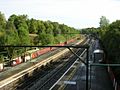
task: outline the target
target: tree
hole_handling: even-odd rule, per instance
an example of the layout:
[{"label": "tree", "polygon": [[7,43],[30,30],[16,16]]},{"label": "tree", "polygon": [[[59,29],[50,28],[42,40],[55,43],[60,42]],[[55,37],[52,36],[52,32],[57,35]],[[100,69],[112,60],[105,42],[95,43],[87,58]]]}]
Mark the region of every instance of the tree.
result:
[{"label": "tree", "polygon": [[109,20],[104,16],[103,15],[100,19],[99,25],[100,23],[99,34],[101,36],[99,36],[102,40],[102,38],[107,30],[108,30],[109,24]]},{"label": "tree", "polygon": [[[120,40],[119,38],[120,36],[120,20],[118,20],[114,22],[110,24],[110,25],[104,36],[102,41],[103,41],[105,47],[108,53],[109,58],[113,59],[111,58],[113,58],[114,61],[116,56],[118,60],[119,57],[120,59],[120,56],[118,55],[120,54],[119,51],[120,49],[120,42],[119,44]],[[117,55],[118,52],[119,54],[118,53]]]},{"label": "tree", "polygon": [[57,44],[60,43],[65,42],[66,39],[65,38],[63,35],[57,34],[59,35],[55,36],[55,41]]},{"label": "tree", "polygon": [[27,15],[19,15],[17,16],[13,14],[13,16],[12,14],[8,20],[8,26],[7,24],[8,29],[10,29],[14,31],[12,32],[17,34],[15,35],[14,36],[18,37],[16,35],[18,35],[19,40],[17,41],[19,44],[20,45],[29,45],[30,43],[29,32],[27,22],[28,18],[27,20]]},{"label": "tree", "polygon": [[8,21],[6,27],[6,42],[5,40],[6,44],[7,45],[19,45],[19,40],[18,33],[14,25],[11,21]]},{"label": "tree", "polygon": [[6,20],[4,14],[3,15],[0,11],[0,29],[5,29],[6,24]]},{"label": "tree", "polygon": [[42,45],[49,45],[54,44],[54,39],[53,35],[49,34],[41,33],[39,35],[39,39]]},{"label": "tree", "polygon": [[14,14],[10,16],[8,20],[9,21],[11,21],[14,25],[16,29],[17,30],[19,26],[20,23],[23,22],[27,22],[27,17],[29,16],[25,15],[18,15],[18,16]]},{"label": "tree", "polygon": [[46,34],[53,34],[53,26],[50,21],[46,21],[45,23],[44,21],[44,24],[46,28],[46,31],[45,29]]},{"label": "tree", "polygon": [[[33,19],[28,19],[27,15],[14,15],[16,14],[11,15],[8,19],[8,21],[6,21],[4,14],[3,15],[0,11],[0,44],[3,45],[30,45],[32,42],[32,44],[37,45],[50,45],[59,43],[64,42],[67,37],[67,40],[73,38],[73,36],[77,36],[69,33],[79,32],[75,29],[76,28],[70,27],[64,24],[59,24],[58,22],[44,21],[38,20],[31,18]],[[15,48],[11,47],[9,48],[0,48],[0,50],[7,50],[8,54],[8,57],[12,60],[18,53],[22,53],[25,52],[24,49],[19,48]],[[30,34],[28,33],[32,33],[30,39]],[[31,42],[30,41],[31,39]]]},{"label": "tree", "polygon": [[5,44],[5,32],[6,20],[4,14],[3,15],[0,11],[0,44],[3,45]]},{"label": "tree", "polygon": [[1,45],[5,45],[5,34],[6,34],[4,29],[1,28],[0,31],[0,43]]},{"label": "tree", "polygon": [[18,34],[20,41],[20,45],[30,45],[30,39],[28,30],[28,26],[27,26],[26,22],[21,22],[18,27]]},{"label": "tree", "polygon": [[59,26],[58,22],[53,22],[53,28],[54,26],[53,30],[54,36],[58,36],[56,35],[61,34],[61,30]]},{"label": "tree", "polygon": [[38,31],[38,21],[32,18],[33,19],[29,20],[29,33],[36,34]]},{"label": "tree", "polygon": [[100,18],[100,22],[99,22],[101,29],[104,29],[109,26],[109,20],[104,16],[103,16]]},{"label": "tree", "polygon": [[[107,50],[107,57],[108,55],[107,59],[109,60],[109,63],[115,63],[120,64],[120,42],[119,44],[120,40],[120,20],[116,20],[116,21],[111,23],[109,26],[108,30],[106,31],[102,39],[103,44],[105,47],[106,52]],[[117,80],[118,81],[120,82],[120,67],[112,67],[112,69],[114,73]]]},{"label": "tree", "polygon": [[[8,21],[6,27],[6,31],[5,40],[5,44],[8,45],[19,45],[19,39],[17,31],[13,23],[14,22]],[[14,47],[10,47],[6,49],[8,54],[8,56],[10,59],[11,61],[12,59],[15,55],[15,48]]]},{"label": "tree", "polygon": [[11,21],[15,26],[14,22],[17,17],[18,16],[14,14],[12,15],[8,18],[8,21]]},{"label": "tree", "polygon": [[38,21],[38,33],[36,34],[45,33],[46,28],[43,22],[44,21]]}]

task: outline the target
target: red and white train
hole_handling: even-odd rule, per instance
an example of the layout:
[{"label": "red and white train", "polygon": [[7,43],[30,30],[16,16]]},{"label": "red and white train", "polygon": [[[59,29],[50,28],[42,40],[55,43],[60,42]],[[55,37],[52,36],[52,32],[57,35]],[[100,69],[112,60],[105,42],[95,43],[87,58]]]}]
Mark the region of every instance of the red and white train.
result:
[{"label": "red and white train", "polygon": [[[52,47],[50,47],[46,47],[48,48],[38,49],[38,48],[31,50],[25,52],[24,55],[17,57],[12,60],[12,62],[10,62],[11,67],[12,66],[15,66],[24,62],[26,62],[35,58],[39,57],[39,56],[48,52],[56,49],[55,47],[50,48]],[[70,43],[74,42],[76,39],[72,39],[68,41],[63,43],[57,44],[55,45],[58,46],[63,46]],[[0,63],[0,71],[3,71],[4,69],[4,64],[2,63]]]}]

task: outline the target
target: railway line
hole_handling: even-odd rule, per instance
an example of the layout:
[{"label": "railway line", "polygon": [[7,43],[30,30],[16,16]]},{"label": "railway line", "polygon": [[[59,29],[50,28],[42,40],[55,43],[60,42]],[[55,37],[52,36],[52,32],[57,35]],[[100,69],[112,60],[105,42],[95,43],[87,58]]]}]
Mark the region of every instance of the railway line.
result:
[{"label": "railway line", "polygon": [[[77,57],[76,56],[72,56],[64,62],[60,63],[58,67],[57,65],[57,68],[47,75],[45,75],[45,74],[41,76],[37,73],[38,74],[34,75],[36,76],[26,82],[25,84],[25,82],[18,88],[16,89],[19,90],[47,90],[61,77],[71,66],[76,61]],[[77,49],[77,54],[79,55],[85,50],[83,49],[79,49],[78,51]],[[64,61],[63,59],[62,61]],[[36,80],[37,78],[37,82]]]},{"label": "railway line", "polygon": [[[46,90],[50,89],[51,86],[64,74],[71,66],[76,60],[78,58],[75,56],[71,56],[73,57],[70,57],[68,61],[59,69],[58,70],[58,71],[51,76],[46,82],[45,80],[45,84],[44,82],[41,87],[38,87],[38,90]],[[77,54],[80,55],[83,51],[84,49],[81,50],[81,49],[77,51]]]},{"label": "railway line", "polygon": [[[69,83],[74,83],[74,84],[77,82],[73,81],[69,81],[74,75],[79,67],[81,66],[81,62],[77,57],[74,62],[73,64],[72,62],[72,64],[62,76],[58,79],[56,83],[52,85],[52,87],[48,90],[64,90],[68,82]],[[85,56],[86,52],[86,49],[83,49],[83,52],[82,50],[80,54],[80,52],[78,53],[77,54],[81,57]],[[75,88],[74,90],[76,90]],[[66,83],[66,84],[65,85],[65,83]],[[73,89],[72,88],[72,90],[73,90]]]},{"label": "railway line", "polygon": [[[30,70],[25,70],[19,73],[14,75],[11,77],[4,80],[0,83],[0,89],[3,90],[3,89],[6,90],[5,86],[10,83],[14,82],[14,81],[18,80],[16,84],[16,81],[13,86],[12,84],[12,87],[15,87],[18,85],[18,86],[20,88],[14,88],[17,89],[21,90],[20,87],[22,86],[23,89],[24,85],[27,87],[24,89],[28,90],[27,89],[31,87],[29,86],[34,86],[35,84],[36,83],[37,83],[39,79],[37,78],[42,78],[47,75],[47,73],[51,72],[50,71],[46,73],[45,72],[42,76],[41,73],[41,72],[38,72],[39,70],[42,65],[46,65],[47,63],[51,61],[55,61],[55,58],[58,59],[57,57],[62,55],[62,54],[66,52],[66,50],[64,50],[59,53],[60,54],[54,55],[52,56],[43,61],[40,62],[42,63],[39,63],[29,68],[28,69]],[[26,84],[30,84],[27,86],[26,85],[22,83],[22,85],[19,85],[18,84],[18,82],[22,81],[21,78],[22,76],[22,79],[25,78],[23,79],[27,78],[28,79],[29,78],[30,82],[29,80],[29,83]],[[37,71],[37,73],[33,73],[37,75],[33,75],[34,78],[33,78],[27,77],[29,76],[29,72],[31,72],[32,71]],[[34,83],[30,83],[32,81],[34,81],[35,79],[35,82]],[[51,67],[51,70],[54,68],[56,67]],[[80,43],[79,41],[78,45]],[[57,64],[56,64],[57,66],[59,65]],[[41,86],[42,87],[45,85]],[[41,71],[43,72],[45,71]],[[11,90],[13,90],[12,88]],[[5,83],[6,82],[8,83]],[[2,88],[3,87],[5,88]]]},{"label": "railway line", "polygon": [[60,67],[61,69],[63,62],[62,64],[63,60],[62,57],[60,60],[59,58],[56,62],[52,62],[46,66],[45,66],[40,70],[38,70],[36,74],[32,77],[27,79],[27,80],[20,84],[18,88],[16,88],[21,90],[22,89],[27,90],[29,87],[29,90],[32,84],[34,88],[38,87],[36,86],[38,83],[37,83],[39,80],[39,85],[41,83],[44,83],[42,81],[46,80],[45,79],[50,77],[50,75],[51,77],[53,73],[56,73],[57,69],[58,71]]},{"label": "railway line", "polygon": [[[70,58],[64,61],[64,60],[57,60],[57,61],[62,61],[62,63],[60,63],[60,65],[57,66],[54,70],[50,72],[49,70],[49,74],[45,76],[43,75],[44,77],[40,78],[41,76],[40,77],[38,76],[38,73],[37,73],[37,77],[39,77],[39,78],[37,78],[35,77],[34,79],[30,81],[31,83],[29,84],[27,83],[20,86],[19,89],[24,89],[24,90],[27,90],[29,88],[29,90],[39,90],[40,89],[40,90],[48,90],[51,87],[51,85],[53,85],[56,82],[56,80],[58,80],[62,74],[63,75],[64,72],[67,71],[67,70],[74,62],[76,60],[77,57],[76,56],[71,56],[71,57],[69,57],[70,55],[69,54],[67,56],[65,56],[62,58],[67,57],[67,58]],[[79,49],[79,50],[77,50],[77,54],[80,55],[83,52],[84,49]],[[35,78],[38,80],[36,81]],[[31,85],[34,85],[31,87]],[[53,66],[53,65],[52,65]],[[29,82],[29,81],[28,81]],[[34,82],[33,81],[34,81]],[[32,84],[31,84],[32,83]],[[24,87],[25,86],[25,87]]]},{"label": "railway line", "polygon": [[[109,78],[108,71],[107,73],[107,68],[103,67],[101,67],[100,62],[99,64],[99,59],[96,60],[96,61],[100,66],[94,67],[96,66],[92,67],[89,67],[88,83],[88,88],[86,88],[86,67],[82,62],[81,64],[78,60],[74,65],[69,71],[69,72],[64,75],[59,81],[58,79],[58,82],[49,89],[52,90],[113,90],[112,84]],[[96,43],[93,40],[90,44],[89,57],[89,65],[93,64],[94,62],[93,63],[94,59],[92,58],[90,59],[91,54],[94,54],[91,52],[94,52],[95,48],[96,47],[91,47],[94,45],[91,45]],[[86,58],[86,54],[83,55],[85,56],[81,57],[85,59]]]}]

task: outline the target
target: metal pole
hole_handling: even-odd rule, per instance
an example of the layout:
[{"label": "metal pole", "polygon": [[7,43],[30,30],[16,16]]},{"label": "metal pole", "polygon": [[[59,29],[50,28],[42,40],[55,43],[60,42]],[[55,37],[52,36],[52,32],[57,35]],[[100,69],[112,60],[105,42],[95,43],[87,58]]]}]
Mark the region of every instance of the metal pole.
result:
[{"label": "metal pole", "polygon": [[89,55],[88,57],[89,53],[88,49],[89,49],[88,47],[87,50],[87,54],[86,67],[86,90],[89,90],[88,83],[89,85],[88,81],[89,73],[89,67],[88,63]]},{"label": "metal pole", "polygon": [[91,84],[92,82],[91,77],[92,73],[91,75],[92,68],[90,64],[89,68],[90,66],[90,90],[91,90]]}]

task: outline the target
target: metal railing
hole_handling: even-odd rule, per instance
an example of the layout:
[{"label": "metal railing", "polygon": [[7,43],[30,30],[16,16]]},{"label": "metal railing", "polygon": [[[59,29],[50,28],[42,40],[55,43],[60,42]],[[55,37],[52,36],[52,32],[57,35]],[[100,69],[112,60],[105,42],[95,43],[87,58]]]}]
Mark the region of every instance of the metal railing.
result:
[{"label": "metal railing", "polygon": [[[111,78],[112,80],[111,79],[113,86],[114,90],[120,90],[120,87],[117,82],[113,72],[110,67],[120,67],[120,64],[109,64],[95,63],[91,63],[93,64],[89,64],[90,70],[90,74],[91,72],[91,68],[94,66],[107,67],[107,72],[110,74],[108,75],[113,77]],[[90,90],[91,90],[91,73],[90,75]]]}]

